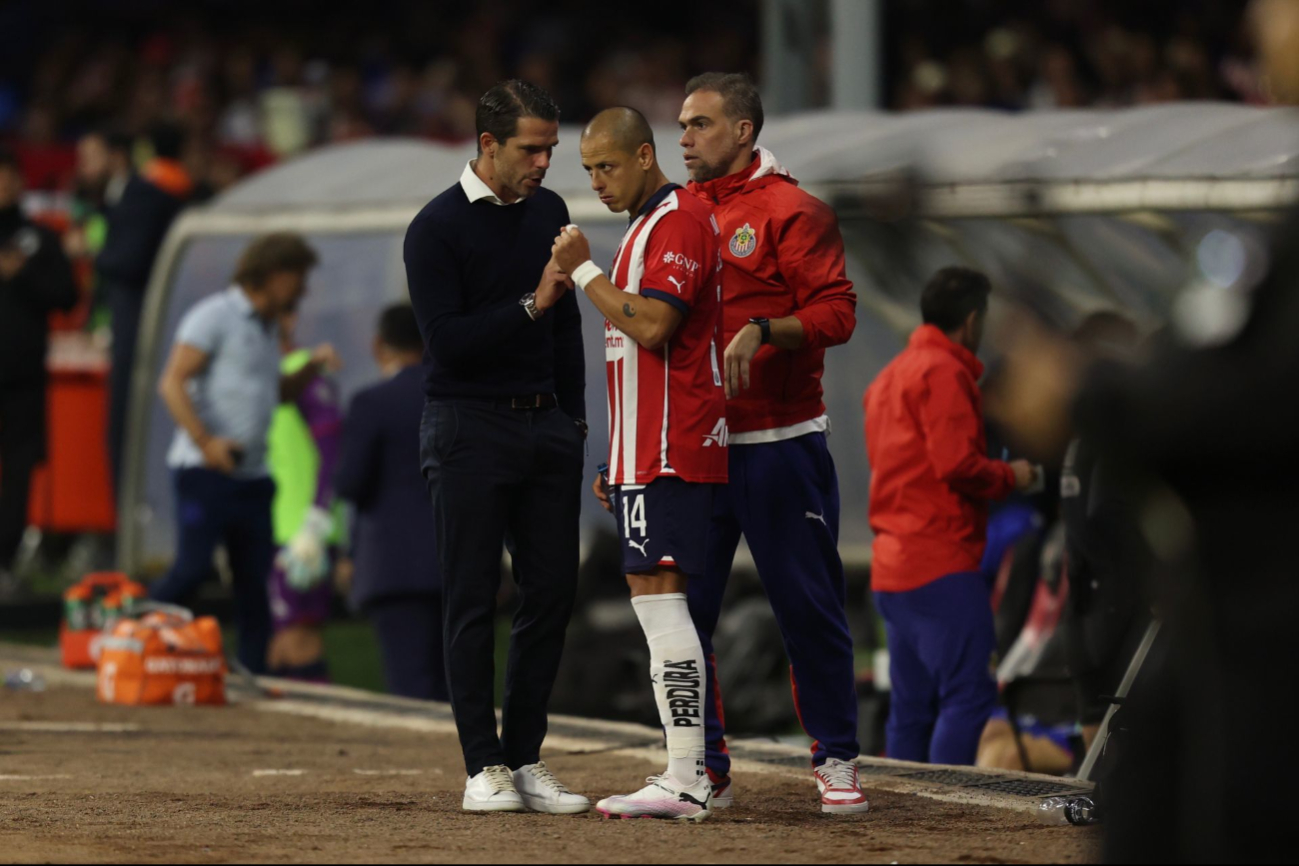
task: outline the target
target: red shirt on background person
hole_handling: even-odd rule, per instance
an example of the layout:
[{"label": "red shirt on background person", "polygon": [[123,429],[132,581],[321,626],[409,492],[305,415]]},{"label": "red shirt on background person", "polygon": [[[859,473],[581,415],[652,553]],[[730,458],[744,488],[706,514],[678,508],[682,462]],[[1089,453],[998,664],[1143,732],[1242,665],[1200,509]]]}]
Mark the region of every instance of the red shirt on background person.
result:
[{"label": "red shirt on background person", "polygon": [[998,700],[990,663],[997,650],[989,587],[978,567],[986,545],[987,502],[1033,484],[1035,471],[1026,461],[1005,462],[988,459],[978,379],[984,369],[977,358],[991,288],[986,276],[967,268],[947,268],[934,275],[921,296],[924,323],[912,336],[908,347],[885,368],[866,392],[866,444],[871,465],[870,520],[875,537],[871,579],[876,607],[885,622],[892,689],[885,737],[889,758],[946,764],[973,764],[981,732]]},{"label": "red shirt on background person", "polygon": [[[948,574],[977,570],[986,544],[988,501],[1003,499],[1016,489],[1017,470],[1012,463],[988,459],[979,382],[984,366],[976,357],[983,321],[972,311],[953,337],[936,324],[924,324],[912,334],[907,348],[882,371],[865,395],[867,452],[872,470],[869,519],[875,536],[871,587],[877,591],[904,591],[918,588]],[[935,278],[936,282],[961,269],[948,269]],[[1020,472],[1030,471],[1021,463]]]}]

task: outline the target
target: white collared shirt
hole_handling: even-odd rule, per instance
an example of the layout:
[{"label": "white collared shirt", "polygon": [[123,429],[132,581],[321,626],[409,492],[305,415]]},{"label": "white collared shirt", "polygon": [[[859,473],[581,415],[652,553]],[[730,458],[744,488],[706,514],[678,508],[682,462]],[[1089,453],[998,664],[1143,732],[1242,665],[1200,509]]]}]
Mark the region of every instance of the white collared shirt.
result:
[{"label": "white collared shirt", "polygon": [[500,199],[482,179],[474,172],[474,160],[470,160],[460,178],[460,184],[470,203],[481,200],[485,200],[492,204],[500,206],[507,206],[520,203],[524,199],[520,197],[513,202],[506,202]]}]

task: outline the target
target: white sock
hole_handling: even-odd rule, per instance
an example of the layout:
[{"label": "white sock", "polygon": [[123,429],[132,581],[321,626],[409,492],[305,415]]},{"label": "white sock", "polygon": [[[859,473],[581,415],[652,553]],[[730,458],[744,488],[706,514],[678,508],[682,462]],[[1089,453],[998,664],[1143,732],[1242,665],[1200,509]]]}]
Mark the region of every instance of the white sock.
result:
[{"label": "white sock", "polygon": [[689,786],[705,774],[705,755],[704,701],[706,680],[702,648],[689,612],[685,593],[633,597],[632,603],[647,639],[651,658],[651,678],[669,753],[668,775]]}]

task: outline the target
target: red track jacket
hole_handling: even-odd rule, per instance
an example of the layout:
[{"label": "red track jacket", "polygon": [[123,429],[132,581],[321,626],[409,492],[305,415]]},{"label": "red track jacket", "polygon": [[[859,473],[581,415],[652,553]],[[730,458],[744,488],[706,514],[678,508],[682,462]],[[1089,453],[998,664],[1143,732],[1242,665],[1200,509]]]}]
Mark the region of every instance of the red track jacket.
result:
[{"label": "red track jacket", "polygon": [[773,319],[794,315],[804,324],[805,346],[793,351],[763,345],[751,362],[751,387],[727,402],[728,429],[733,443],[744,444],[745,434],[761,434],[748,441],[774,441],[800,434],[787,429],[825,415],[821,384],[825,348],[847,342],[854,331],[856,298],[851,282],[846,278],[843,243],[832,208],[803,191],[769,151],[759,147],[748,169],[705,183],[690,183],[688,189],[712,206],[721,232],[724,348],[753,316]]},{"label": "red track jacket", "polygon": [[952,341],[935,326],[923,325],[912,335],[907,348],[884,369],[865,393],[867,453],[872,469],[869,510],[874,539],[871,587],[876,591],[895,592],[917,589],[949,574],[978,570],[986,545],[987,501],[1007,497],[1014,490],[1014,473],[1008,463],[988,459],[978,381],[984,367],[974,354]]}]

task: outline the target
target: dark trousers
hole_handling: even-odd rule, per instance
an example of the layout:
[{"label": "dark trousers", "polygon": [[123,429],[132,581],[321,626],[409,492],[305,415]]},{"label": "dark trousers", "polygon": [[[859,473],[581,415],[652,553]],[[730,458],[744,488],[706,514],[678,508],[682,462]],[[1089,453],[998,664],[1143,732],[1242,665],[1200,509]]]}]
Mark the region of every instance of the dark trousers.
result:
[{"label": "dark trousers", "polygon": [[150,589],[153,600],[180,604],[194,594],[202,582],[214,575],[213,555],[218,545],[224,545],[233,575],[239,661],[254,673],[266,673],[267,652],[272,632],[268,582],[276,549],[273,536],[271,507],[276,485],[268,478],[246,480],[233,478],[209,469],[183,469],[174,473],[178,539],[176,559],[170,571]]},{"label": "dark trousers", "polygon": [[109,378],[109,402],[107,444],[114,496],[120,493],[121,470],[125,457],[123,452],[129,404],[133,364],[145,294],[144,289],[108,282],[104,288],[111,316],[112,338]]},{"label": "dark trousers", "polygon": [[813,764],[819,766],[828,758],[852,760],[858,756],[857,709],[853,647],[846,611],[846,583],[837,547],[840,503],[836,473],[824,434],[816,433],[780,442],[731,446],[729,460],[729,484],[718,488],[709,536],[706,574],[688,581],[689,605],[707,659],[707,766],[716,776],[727,776],[731,764],[725,743],[724,715],[712,642],[740,535],[747,540],[782,635],[791,670],[795,709],[806,733],[813,738]]},{"label": "dark trousers", "polygon": [[382,655],[386,685],[389,693],[403,697],[444,702],[449,700],[443,641],[443,602],[440,594],[383,597],[373,600],[364,609],[375,631]]},{"label": "dark trousers", "polygon": [[890,709],[886,730],[887,755],[892,759],[955,765],[973,765],[980,736],[997,702],[997,689],[992,665],[997,644],[987,581],[979,571],[949,575],[917,589],[903,592],[875,592],[876,605],[886,624],[891,686]]},{"label": "dark trousers", "polygon": [[43,378],[0,383],[0,571],[11,568],[27,524],[31,477],[34,470],[44,458],[46,425],[46,384]]},{"label": "dark trousers", "polygon": [[[576,425],[560,409],[520,411],[488,403],[429,402],[421,424],[422,464],[432,500],[443,586],[445,648],[449,692],[469,776],[475,776],[486,766],[505,764],[514,769],[537,761],[547,729],[547,709],[575,597],[579,554],[579,520],[584,445]],[[495,617],[503,544],[509,534],[520,603],[513,624],[507,668],[502,727],[498,737],[494,707]]]}]

